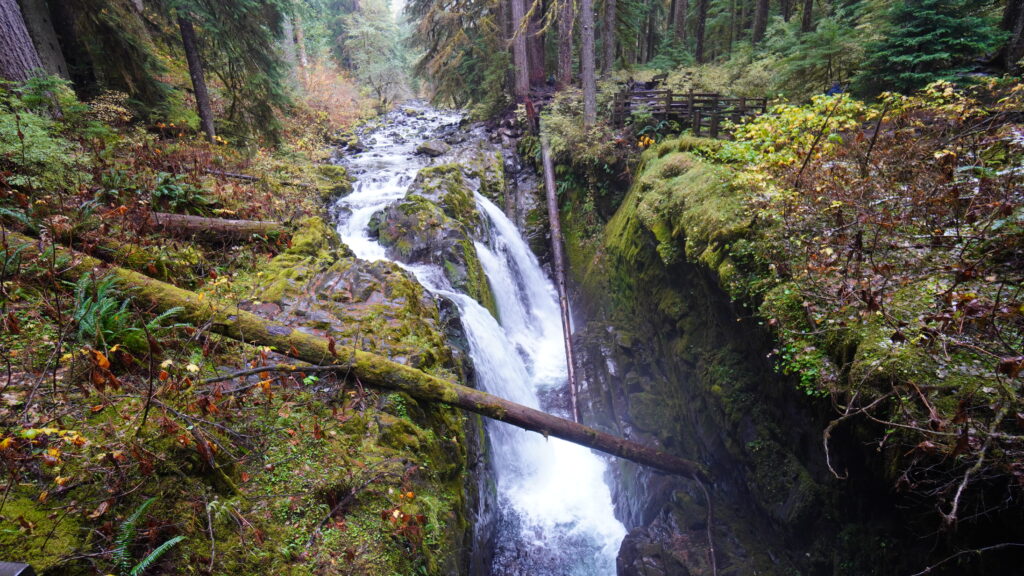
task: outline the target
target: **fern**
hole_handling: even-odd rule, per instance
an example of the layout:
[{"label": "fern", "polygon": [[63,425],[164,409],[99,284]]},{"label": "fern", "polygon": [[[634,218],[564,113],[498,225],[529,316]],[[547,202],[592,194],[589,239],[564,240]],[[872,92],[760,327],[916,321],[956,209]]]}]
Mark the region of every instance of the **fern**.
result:
[{"label": "fern", "polygon": [[118,572],[124,576],[140,576],[152,565],[171,549],[185,539],[184,536],[177,536],[165,542],[152,551],[143,559],[134,565],[129,549],[136,537],[138,529],[138,524],[146,510],[156,501],[156,496],[146,500],[123,522],[118,532],[118,536],[115,543],[114,556],[114,562]]},{"label": "fern", "polygon": [[129,573],[132,571],[132,560],[128,548],[135,538],[137,533],[138,523],[140,519],[147,509],[156,501],[156,497],[147,499],[121,524],[115,544],[114,559],[115,564],[122,574]]},{"label": "fern", "polygon": [[165,542],[155,549],[128,572],[128,576],[141,576],[151,565],[157,561],[167,552],[186,538],[183,536],[177,536]]}]

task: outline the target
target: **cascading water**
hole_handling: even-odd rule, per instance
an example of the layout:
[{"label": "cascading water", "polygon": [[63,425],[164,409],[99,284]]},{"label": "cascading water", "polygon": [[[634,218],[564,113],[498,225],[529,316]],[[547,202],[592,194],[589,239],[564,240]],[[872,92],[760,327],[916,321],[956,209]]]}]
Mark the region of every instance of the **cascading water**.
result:
[{"label": "cascading water", "polygon": [[[601,576],[615,574],[615,558],[626,528],[614,517],[610,491],[604,479],[606,462],[586,448],[492,421],[488,427],[496,476],[500,516],[491,575]],[[559,311],[553,287],[511,221],[490,201],[477,194],[476,201],[488,234],[474,243],[496,300],[501,323],[472,298],[454,291],[437,266],[405,265],[428,290],[457,304],[469,343],[478,385],[489,392],[530,407],[541,408],[538,393],[566,387],[567,377]],[[387,259],[386,250],[369,236],[368,225],[374,214],[404,196],[417,171],[431,161],[414,153],[417,145],[432,134],[455,125],[460,116],[417,105],[415,115],[390,114],[382,127],[364,135],[366,151],[347,159],[346,164],[357,179],[353,193],[338,202],[339,234],[356,255],[367,260]]]}]

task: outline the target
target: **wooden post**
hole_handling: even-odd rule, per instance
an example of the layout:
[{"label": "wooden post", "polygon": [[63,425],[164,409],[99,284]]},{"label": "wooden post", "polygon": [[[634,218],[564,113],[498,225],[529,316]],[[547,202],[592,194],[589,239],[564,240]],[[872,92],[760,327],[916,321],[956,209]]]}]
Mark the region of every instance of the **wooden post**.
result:
[{"label": "wooden post", "polygon": [[664,106],[664,115],[666,121],[670,118],[672,101],[673,99],[673,94],[671,90],[667,90],[665,95]]},{"label": "wooden post", "polygon": [[695,123],[694,121],[695,115],[695,97],[693,88],[691,87],[688,97],[688,105],[687,114],[690,120],[691,128],[692,130]]},{"label": "wooden post", "polygon": [[570,318],[570,312],[567,292],[565,268],[560,221],[557,199],[557,190],[555,185],[553,164],[547,139],[542,137],[541,146],[544,175],[550,226],[553,257],[553,265],[560,306],[567,365],[567,372],[573,418],[575,422],[580,422],[580,417],[577,395],[577,385]]},{"label": "wooden post", "polygon": [[692,129],[695,137],[701,137],[701,121],[702,123],[701,113],[699,109],[694,109],[693,118],[693,124]]},{"label": "wooden post", "polygon": [[717,139],[719,135],[719,128],[721,109],[716,107],[712,112],[710,126],[710,138]]}]

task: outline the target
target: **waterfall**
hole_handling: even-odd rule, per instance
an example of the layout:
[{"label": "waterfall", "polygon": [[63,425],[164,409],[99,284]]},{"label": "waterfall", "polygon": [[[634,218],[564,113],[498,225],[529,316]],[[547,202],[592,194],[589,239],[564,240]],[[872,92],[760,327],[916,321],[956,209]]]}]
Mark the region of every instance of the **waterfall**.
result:
[{"label": "waterfall", "polygon": [[[583,447],[494,421],[488,422],[500,512],[492,575],[606,576],[615,574],[615,558],[626,529],[614,516],[610,490],[605,482],[606,460]],[[430,292],[455,302],[460,312],[476,373],[476,384],[486,391],[530,407],[542,408],[538,393],[556,391],[568,385],[559,310],[554,289],[512,222],[490,201],[476,193],[475,199],[487,233],[474,244],[496,300],[501,323],[471,297],[454,291],[436,266],[405,265]],[[345,162],[357,179],[353,193],[338,202],[339,234],[358,257],[370,260],[387,259],[386,250],[369,236],[367,226],[373,214],[404,196],[408,185],[428,160],[415,154],[415,146],[430,134],[455,123],[459,116],[421,106],[415,116],[390,115],[393,122],[364,135],[367,151]]]}]

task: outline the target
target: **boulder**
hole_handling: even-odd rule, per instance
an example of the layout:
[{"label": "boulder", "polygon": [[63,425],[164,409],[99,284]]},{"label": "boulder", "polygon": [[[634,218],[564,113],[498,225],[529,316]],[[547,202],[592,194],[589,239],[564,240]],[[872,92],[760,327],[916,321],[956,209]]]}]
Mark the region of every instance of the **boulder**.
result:
[{"label": "boulder", "polygon": [[441,156],[451,150],[451,146],[448,144],[441,140],[429,140],[417,146],[417,153],[435,157]]}]

